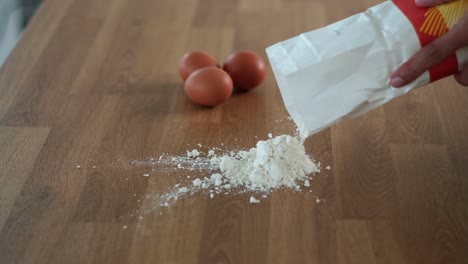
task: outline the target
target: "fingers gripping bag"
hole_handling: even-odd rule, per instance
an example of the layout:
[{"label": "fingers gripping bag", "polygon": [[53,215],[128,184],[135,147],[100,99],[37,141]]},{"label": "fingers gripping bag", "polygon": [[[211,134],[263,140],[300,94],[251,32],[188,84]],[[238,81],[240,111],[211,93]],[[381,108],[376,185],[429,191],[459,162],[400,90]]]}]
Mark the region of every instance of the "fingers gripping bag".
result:
[{"label": "fingers gripping bag", "polygon": [[308,32],[268,47],[266,51],[286,107],[297,126],[303,130],[305,138],[345,118],[359,116],[383,104],[416,88],[453,74],[461,69],[468,60],[468,47],[460,49],[444,61],[424,73],[411,83],[399,89],[391,87],[388,80],[391,73],[423,47],[435,39],[449,31],[464,14],[468,7],[468,0],[460,0],[430,8],[421,8],[416,6],[413,0],[396,0],[384,2],[371,8],[366,11],[320,29]]}]

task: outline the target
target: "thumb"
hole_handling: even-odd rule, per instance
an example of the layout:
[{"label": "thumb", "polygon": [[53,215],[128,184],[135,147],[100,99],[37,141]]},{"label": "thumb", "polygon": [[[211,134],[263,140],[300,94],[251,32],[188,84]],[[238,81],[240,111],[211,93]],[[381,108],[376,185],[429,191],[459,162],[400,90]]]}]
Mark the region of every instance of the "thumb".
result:
[{"label": "thumb", "polygon": [[422,7],[430,7],[435,6],[448,2],[453,1],[451,0],[415,0],[416,5]]}]

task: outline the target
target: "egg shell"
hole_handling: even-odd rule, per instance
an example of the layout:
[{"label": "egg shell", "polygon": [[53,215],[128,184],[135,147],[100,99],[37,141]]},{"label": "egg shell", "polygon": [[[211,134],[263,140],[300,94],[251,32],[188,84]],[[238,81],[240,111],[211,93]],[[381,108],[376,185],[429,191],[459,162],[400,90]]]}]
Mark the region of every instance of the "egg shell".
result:
[{"label": "egg shell", "polygon": [[255,53],[251,51],[240,51],[232,54],[226,59],[223,68],[231,77],[233,81],[235,87],[244,90],[250,90],[256,87],[262,83],[265,78],[266,72],[266,68],[265,64],[263,60],[260,56]]},{"label": "egg shell", "polygon": [[215,106],[223,103],[231,96],[233,89],[233,83],[231,77],[224,71],[216,67],[207,67],[194,71],[185,82],[184,89],[187,96],[195,103],[206,106]]},{"label": "egg shell", "polygon": [[181,77],[184,81],[195,71],[204,67],[217,66],[218,64],[215,58],[209,54],[203,51],[193,51],[185,54],[180,61],[179,66],[179,73]]}]

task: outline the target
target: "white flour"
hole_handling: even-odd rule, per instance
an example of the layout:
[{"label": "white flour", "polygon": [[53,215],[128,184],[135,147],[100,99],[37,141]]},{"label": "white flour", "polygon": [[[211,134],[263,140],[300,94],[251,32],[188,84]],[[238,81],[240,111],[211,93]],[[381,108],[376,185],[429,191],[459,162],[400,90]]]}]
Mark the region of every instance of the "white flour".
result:
[{"label": "white flour", "polygon": [[308,157],[302,144],[297,138],[286,135],[282,135],[265,141],[259,141],[256,146],[248,151],[241,151],[233,155],[224,155],[218,159],[218,165],[224,177],[234,186],[242,186],[253,191],[269,191],[274,188],[285,186],[285,187],[296,188],[299,182],[304,182],[309,174],[319,172],[319,167]]},{"label": "white flour", "polygon": [[[211,199],[219,195],[225,195],[233,193],[263,193],[262,198],[266,198],[272,190],[282,187],[289,188],[296,191],[302,187],[309,188],[311,176],[320,171],[320,164],[313,161],[306,153],[302,141],[296,137],[285,135],[274,137],[269,133],[269,139],[258,141],[255,147],[245,151],[223,151],[217,148],[209,150],[206,155],[201,151],[195,149],[187,152],[185,156],[171,156],[164,154],[157,159],[151,158],[146,161],[132,161],[131,165],[162,165],[185,170],[207,171],[208,175],[175,185],[172,190],[162,195],[157,194],[146,198],[152,199],[144,210],[148,211],[160,206],[168,207],[181,198],[199,192],[207,193]],[[261,200],[251,196],[250,203],[259,204]]]},{"label": "white flour", "polygon": [[250,196],[250,203],[260,203],[260,200],[259,200],[252,196],[251,198]]},{"label": "white flour", "polygon": [[[148,157],[142,160],[134,160],[124,161],[117,159],[108,166],[118,165],[130,171],[137,169],[139,176],[145,178],[157,185],[166,175],[176,181],[174,185],[163,193],[150,193],[138,200],[140,207],[136,213],[143,214],[151,212],[160,207],[168,207],[183,198],[198,193],[205,195],[209,199],[214,199],[223,195],[245,195],[246,201],[254,205],[260,203],[267,198],[272,191],[278,188],[286,188],[293,191],[303,191],[312,192],[312,176],[320,171],[320,163],[315,163],[306,153],[303,143],[301,130],[297,130],[297,136],[282,135],[274,137],[272,133],[268,133],[268,138],[257,142],[255,147],[248,150],[242,150],[233,148],[223,149],[217,147],[186,150],[182,155],[176,155],[164,153],[156,157]],[[75,165],[77,170],[85,170],[86,166]],[[325,201],[314,195],[317,203]],[[331,170],[331,166],[326,166],[326,170]],[[202,148],[203,144],[198,143],[198,147]],[[98,168],[94,164],[93,169]],[[125,181],[129,181],[128,176]]]}]

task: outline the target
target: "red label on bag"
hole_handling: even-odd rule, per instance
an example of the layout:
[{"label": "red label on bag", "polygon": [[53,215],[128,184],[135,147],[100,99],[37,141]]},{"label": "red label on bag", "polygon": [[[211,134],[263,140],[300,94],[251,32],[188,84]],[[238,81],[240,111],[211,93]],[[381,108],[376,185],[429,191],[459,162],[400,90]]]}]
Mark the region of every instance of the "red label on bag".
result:
[{"label": "red label on bag", "polygon": [[[461,0],[455,1],[429,8],[423,8],[416,6],[414,0],[393,0],[394,3],[411,22],[417,34],[422,48],[431,42],[449,31],[461,18],[463,16],[468,5],[468,0]],[[456,55],[454,53],[442,62],[434,66],[429,70],[430,78],[430,83],[458,72],[458,61]]]}]

